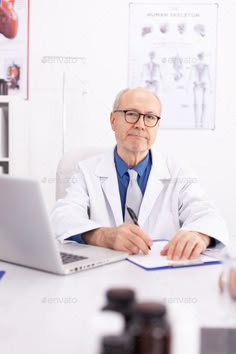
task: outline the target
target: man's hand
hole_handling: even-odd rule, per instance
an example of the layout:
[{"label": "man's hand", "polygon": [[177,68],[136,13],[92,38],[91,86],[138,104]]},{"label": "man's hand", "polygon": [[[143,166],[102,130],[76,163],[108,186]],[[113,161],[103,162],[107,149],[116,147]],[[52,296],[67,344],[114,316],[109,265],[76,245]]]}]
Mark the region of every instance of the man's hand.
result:
[{"label": "man's hand", "polygon": [[124,223],[119,226],[112,228],[104,227],[89,231],[83,234],[82,236],[87,243],[98,246],[110,248],[116,250],[128,252],[130,254],[136,254],[140,251],[145,254],[149,253],[148,246],[151,247],[153,243],[149,236],[144,233],[141,228],[136,225],[127,223]]},{"label": "man's hand", "polygon": [[210,242],[210,236],[198,232],[190,231],[181,231],[183,230],[177,232],[173,239],[171,239],[161,252],[161,255],[167,255],[167,258],[173,260],[188,259],[192,259],[198,257],[200,253],[204,251],[208,246]]},{"label": "man's hand", "polygon": [[[225,291],[229,290],[231,295],[234,300],[236,300],[236,269],[231,269],[229,273],[229,279],[226,281],[229,283],[225,284],[224,283],[223,278],[223,274],[222,272],[219,278],[219,286],[222,292]],[[226,287],[228,287],[228,289],[223,289]]]}]

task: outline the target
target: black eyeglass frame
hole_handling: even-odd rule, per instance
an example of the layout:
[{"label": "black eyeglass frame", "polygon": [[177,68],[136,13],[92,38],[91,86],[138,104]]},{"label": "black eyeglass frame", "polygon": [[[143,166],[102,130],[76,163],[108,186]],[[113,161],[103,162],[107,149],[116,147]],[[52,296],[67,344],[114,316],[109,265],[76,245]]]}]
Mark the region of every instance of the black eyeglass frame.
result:
[{"label": "black eyeglass frame", "polygon": [[[148,127],[153,128],[157,125],[158,121],[162,118],[158,116],[151,113],[149,113],[143,114],[137,111],[131,110],[115,110],[112,112],[116,113],[114,112],[119,112],[124,113],[125,119],[126,122],[130,124],[136,124],[139,120],[142,115],[143,117],[144,125]],[[126,117],[126,113],[128,112],[133,112],[138,114],[139,115],[136,121],[135,122],[131,122],[127,121]],[[145,116],[147,116],[150,115],[156,118],[157,118],[156,122],[155,124],[150,126],[151,125],[147,125],[145,120]]]}]

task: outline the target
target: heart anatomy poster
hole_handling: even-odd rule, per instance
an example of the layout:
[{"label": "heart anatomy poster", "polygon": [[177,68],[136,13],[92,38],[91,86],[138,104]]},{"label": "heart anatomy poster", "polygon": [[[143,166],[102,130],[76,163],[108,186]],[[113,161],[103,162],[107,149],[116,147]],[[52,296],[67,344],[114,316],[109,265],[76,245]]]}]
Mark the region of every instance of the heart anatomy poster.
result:
[{"label": "heart anatomy poster", "polygon": [[28,97],[28,54],[29,50],[28,46],[29,26],[29,0],[0,0],[0,95],[18,96],[27,99]]}]

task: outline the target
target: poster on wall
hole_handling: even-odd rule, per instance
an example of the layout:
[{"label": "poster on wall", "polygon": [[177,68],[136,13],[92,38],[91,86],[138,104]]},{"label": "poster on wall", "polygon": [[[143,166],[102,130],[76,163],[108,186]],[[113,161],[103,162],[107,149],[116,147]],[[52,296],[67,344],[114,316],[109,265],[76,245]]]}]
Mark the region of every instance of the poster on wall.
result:
[{"label": "poster on wall", "polygon": [[29,13],[29,0],[0,0],[0,95],[17,96],[27,99],[28,97],[28,47]]},{"label": "poster on wall", "polygon": [[215,98],[216,76],[217,36],[217,18],[218,4],[156,4],[130,3],[129,52],[128,87],[144,86],[159,96],[162,102],[161,128],[197,129],[215,129]]}]

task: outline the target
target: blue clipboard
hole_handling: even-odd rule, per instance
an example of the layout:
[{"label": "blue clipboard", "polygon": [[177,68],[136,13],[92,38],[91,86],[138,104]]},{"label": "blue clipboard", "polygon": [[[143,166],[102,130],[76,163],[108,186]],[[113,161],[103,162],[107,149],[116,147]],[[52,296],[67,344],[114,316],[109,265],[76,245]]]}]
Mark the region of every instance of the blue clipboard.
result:
[{"label": "blue clipboard", "polygon": [[6,271],[0,271],[0,279],[4,276],[5,272]]},{"label": "blue clipboard", "polygon": [[160,250],[165,246],[168,241],[163,239],[154,240],[152,248],[148,255],[139,254],[137,255],[132,255],[127,258],[128,261],[133,264],[140,267],[145,270],[151,271],[152,270],[162,270],[167,269],[193,267],[211,265],[218,264],[222,263],[222,260],[214,258],[201,254],[199,258],[194,260],[188,260],[172,261],[168,260],[165,256],[160,256]]}]

